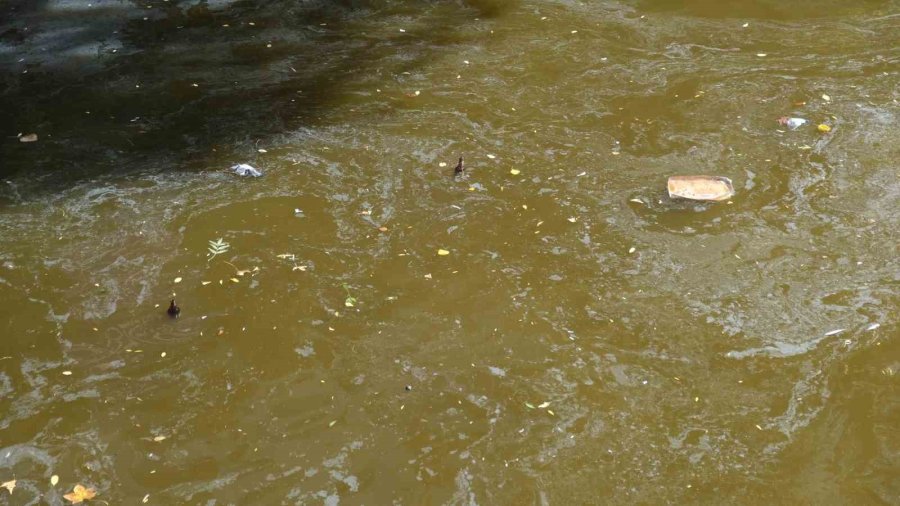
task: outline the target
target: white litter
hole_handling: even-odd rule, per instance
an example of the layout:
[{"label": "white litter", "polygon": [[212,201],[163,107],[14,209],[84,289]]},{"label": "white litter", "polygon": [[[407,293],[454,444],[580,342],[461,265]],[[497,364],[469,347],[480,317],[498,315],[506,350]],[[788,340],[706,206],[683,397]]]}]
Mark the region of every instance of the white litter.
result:
[{"label": "white litter", "polygon": [[263,175],[261,171],[252,166],[248,164],[238,164],[231,167],[231,168],[237,175],[242,176],[259,177]]}]

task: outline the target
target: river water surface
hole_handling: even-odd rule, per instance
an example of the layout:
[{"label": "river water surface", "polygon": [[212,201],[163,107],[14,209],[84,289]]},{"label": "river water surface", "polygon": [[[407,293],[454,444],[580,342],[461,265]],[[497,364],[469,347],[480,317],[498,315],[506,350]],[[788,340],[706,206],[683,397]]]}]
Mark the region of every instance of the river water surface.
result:
[{"label": "river water surface", "polygon": [[[266,504],[900,504],[900,261],[900,102],[900,4],[895,1],[654,0],[542,1],[289,1],[188,3],[49,0],[0,3],[3,137],[0,156],[0,481],[18,480],[12,496],[0,489],[1,504],[59,504],[77,482],[97,489],[93,503],[223,505]],[[669,174],[727,175],[737,188],[732,201],[713,204],[673,202],[664,193]],[[265,172],[262,178],[239,178],[227,169],[248,162]],[[777,124],[781,115],[811,121],[795,131]],[[183,311],[174,321],[164,311],[173,296]],[[465,156],[466,178],[452,177],[458,156]],[[209,242],[227,243],[212,257]],[[15,139],[34,131],[34,144]]]}]

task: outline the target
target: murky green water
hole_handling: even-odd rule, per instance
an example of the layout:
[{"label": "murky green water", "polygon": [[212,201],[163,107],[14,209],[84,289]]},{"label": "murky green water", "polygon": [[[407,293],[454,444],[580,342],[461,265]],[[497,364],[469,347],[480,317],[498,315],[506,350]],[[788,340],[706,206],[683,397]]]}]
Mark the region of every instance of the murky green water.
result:
[{"label": "murky green water", "polygon": [[[261,2],[190,4],[56,1],[0,4],[3,136],[0,156],[0,481],[18,480],[12,496],[0,489],[2,504],[59,504],[77,482],[94,487],[105,504],[482,504],[900,504],[900,328],[898,324],[900,5],[895,1],[775,1]],[[665,197],[666,176],[696,173],[728,176],[738,192],[728,204],[688,204]],[[252,163],[266,175],[245,180],[227,172],[235,163]],[[811,123],[792,132],[777,124],[779,116],[801,116]],[[207,242],[222,238],[229,250],[209,259]],[[177,321],[164,314],[173,295],[183,310]],[[468,177],[454,180],[453,165],[465,157]],[[19,143],[15,135],[33,132],[39,142]]]}]

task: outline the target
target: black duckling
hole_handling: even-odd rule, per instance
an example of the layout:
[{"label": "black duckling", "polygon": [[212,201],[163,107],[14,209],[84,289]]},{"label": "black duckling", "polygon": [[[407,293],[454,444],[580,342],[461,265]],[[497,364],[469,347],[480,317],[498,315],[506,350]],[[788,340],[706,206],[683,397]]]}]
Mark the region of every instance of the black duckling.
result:
[{"label": "black duckling", "polygon": [[172,299],[170,303],[170,305],[167,310],[167,313],[170,317],[175,318],[179,316],[181,309],[176,304],[174,299]]},{"label": "black duckling", "polygon": [[460,157],[459,160],[458,164],[455,168],[454,171],[454,175],[457,176],[464,174],[465,168],[464,169],[463,157]]}]

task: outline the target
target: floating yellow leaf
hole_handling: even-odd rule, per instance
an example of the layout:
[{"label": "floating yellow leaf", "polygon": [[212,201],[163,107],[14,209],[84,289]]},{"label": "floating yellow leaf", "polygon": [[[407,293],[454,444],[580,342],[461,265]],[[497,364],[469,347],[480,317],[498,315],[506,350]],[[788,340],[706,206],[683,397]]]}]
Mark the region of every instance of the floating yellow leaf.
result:
[{"label": "floating yellow leaf", "polygon": [[235,283],[239,283],[239,279],[235,278],[230,278],[230,282],[231,281]]},{"label": "floating yellow leaf", "polygon": [[825,124],[819,124],[817,127],[818,131],[822,133],[827,133],[831,131],[831,127],[829,125]]},{"label": "floating yellow leaf", "polygon": [[85,500],[91,499],[96,496],[96,491],[92,488],[87,488],[77,483],[74,488],[72,493],[66,494],[64,496],[65,499],[69,501],[73,504],[77,504],[81,503]]},{"label": "floating yellow leaf", "polygon": [[59,480],[59,476],[57,475],[53,475],[50,480],[51,486],[54,486],[58,484]]},{"label": "floating yellow leaf", "polygon": [[449,255],[450,253],[450,251],[443,249],[439,249],[438,251],[438,255],[443,256]]},{"label": "floating yellow leaf", "polygon": [[384,226],[380,227],[377,229],[382,232],[387,232],[388,230],[388,228]]},{"label": "floating yellow leaf", "polygon": [[205,286],[211,283],[211,281],[203,281],[200,283],[204,286]]},{"label": "floating yellow leaf", "polygon": [[516,169],[511,169],[510,172],[510,174],[514,175],[518,175],[522,172],[520,170]]},{"label": "floating yellow leaf", "polygon": [[175,284],[180,283],[182,281],[182,277],[176,277],[173,281]]},{"label": "floating yellow leaf", "polygon": [[155,442],[160,442],[165,440],[166,438],[166,436],[157,436],[153,438],[154,443]]},{"label": "floating yellow leaf", "polygon": [[11,495],[16,485],[16,480],[11,480],[0,484],[0,488],[6,488],[9,492]]}]

